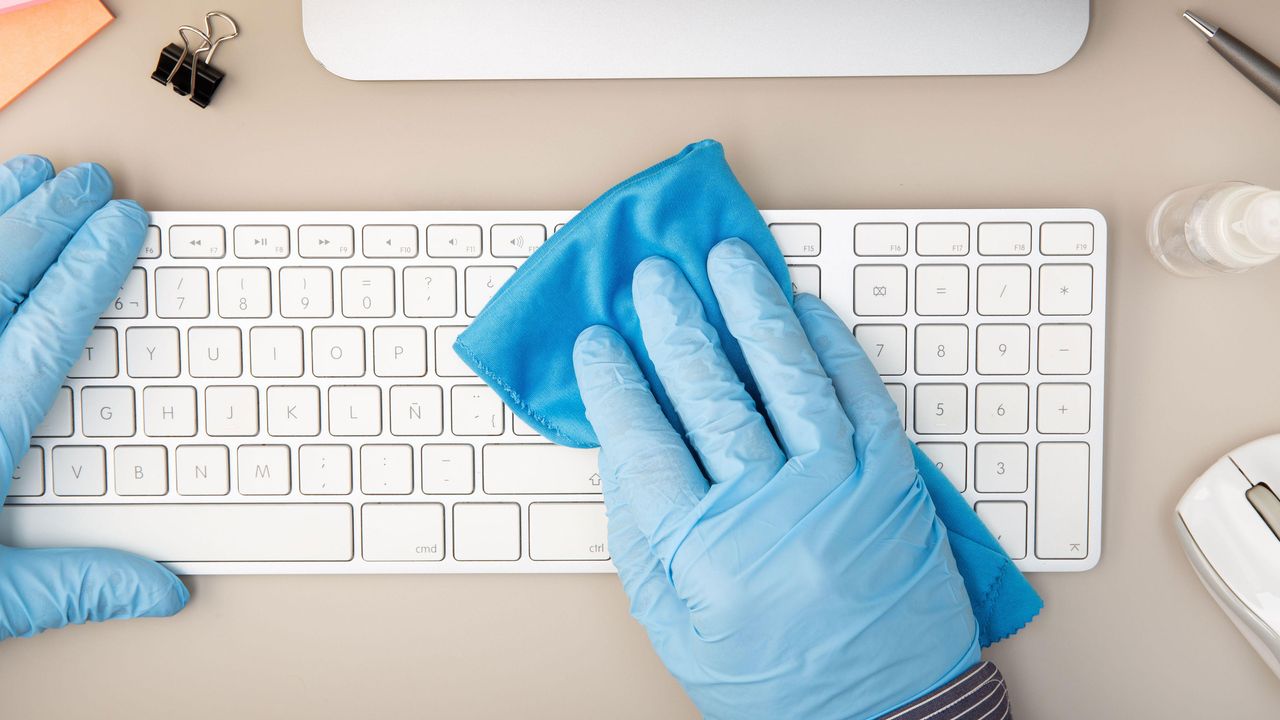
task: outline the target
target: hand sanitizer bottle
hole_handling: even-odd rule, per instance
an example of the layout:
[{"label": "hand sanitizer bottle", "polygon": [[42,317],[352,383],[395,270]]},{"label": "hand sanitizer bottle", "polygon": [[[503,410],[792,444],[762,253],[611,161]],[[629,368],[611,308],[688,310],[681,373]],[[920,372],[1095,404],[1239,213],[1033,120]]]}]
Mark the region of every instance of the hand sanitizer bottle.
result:
[{"label": "hand sanitizer bottle", "polygon": [[1239,273],[1268,262],[1280,255],[1280,192],[1242,182],[1227,182],[1190,188],[1174,193],[1161,202],[1152,213],[1148,229],[1148,237],[1151,253],[1164,267],[1175,274],[1190,277],[1200,277],[1223,273]]}]

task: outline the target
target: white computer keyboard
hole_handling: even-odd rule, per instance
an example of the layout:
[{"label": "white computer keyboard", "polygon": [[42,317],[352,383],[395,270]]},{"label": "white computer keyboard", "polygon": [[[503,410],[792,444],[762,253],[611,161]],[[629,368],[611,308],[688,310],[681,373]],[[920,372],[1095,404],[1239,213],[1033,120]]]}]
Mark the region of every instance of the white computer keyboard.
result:
[{"label": "white computer keyboard", "polygon": [[[571,212],[483,212],[158,212],[140,260],[97,329],[15,476],[0,523],[0,542],[30,546],[99,545],[135,550],[185,573],[609,572],[605,519],[594,453],[550,445],[517,420],[451,351],[453,339],[516,268]],[[764,212],[790,264],[795,288],[819,294],[846,319],[886,380],[910,434],[953,481],[1024,570],[1085,570],[1100,554],[1107,231],[1104,219],[1094,210],[790,210]]]}]

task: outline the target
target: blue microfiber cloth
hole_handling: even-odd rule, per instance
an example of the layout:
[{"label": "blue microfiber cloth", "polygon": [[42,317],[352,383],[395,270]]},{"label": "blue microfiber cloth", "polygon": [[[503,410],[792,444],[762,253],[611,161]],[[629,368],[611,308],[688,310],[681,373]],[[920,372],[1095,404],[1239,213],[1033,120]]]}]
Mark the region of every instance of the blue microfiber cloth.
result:
[{"label": "blue microfiber cloth", "polygon": [[[584,209],[521,266],[456,342],[453,349],[526,422],[556,443],[581,448],[598,446],[578,392],[572,360],[574,341],[583,329],[598,324],[611,326],[627,339],[665,413],[677,428],[681,427],[643,346],[641,329],[630,298],[633,269],[648,256],[661,255],[678,264],[705,305],[708,320],[719,332],[730,361],[758,400],[740,350],[725,327],[707,277],[706,260],[711,247],[725,238],[738,237],[753,246],[789,295],[791,286],[784,259],[760,214],[729,168],[720,144],[709,139],[686,147],[681,153],[622,182]],[[1015,633],[1038,613],[1044,603],[960,494],[931,461],[915,448],[917,465],[944,524],[986,646]]]}]

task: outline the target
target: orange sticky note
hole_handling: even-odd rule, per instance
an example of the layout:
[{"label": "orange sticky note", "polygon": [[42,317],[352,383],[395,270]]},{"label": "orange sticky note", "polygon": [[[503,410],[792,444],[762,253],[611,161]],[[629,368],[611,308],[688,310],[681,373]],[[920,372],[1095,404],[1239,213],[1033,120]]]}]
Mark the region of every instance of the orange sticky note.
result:
[{"label": "orange sticky note", "polygon": [[49,0],[36,5],[0,15],[0,110],[113,20],[113,16],[100,0]]}]

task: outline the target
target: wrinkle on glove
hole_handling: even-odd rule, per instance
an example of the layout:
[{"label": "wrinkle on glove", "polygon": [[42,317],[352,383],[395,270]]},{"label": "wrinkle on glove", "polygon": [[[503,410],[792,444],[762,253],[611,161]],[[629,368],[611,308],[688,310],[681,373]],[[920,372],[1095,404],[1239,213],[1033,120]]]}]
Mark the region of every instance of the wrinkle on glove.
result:
[{"label": "wrinkle on glove", "polygon": [[[725,326],[707,274],[707,257],[712,247],[726,238],[740,238],[754,249],[790,299],[791,285],[785,261],[762,217],[729,168],[719,142],[707,140],[686,147],[681,153],[616,185],[571,220],[517,270],[454,345],[455,351],[521,418],[553,442],[581,449],[598,445],[579,394],[573,363],[573,348],[579,332],[593,325],[609,325],[627,340],[666,417],[683,433],[682,427],[647,354],[632,299],[632,280],[636,267],[648,257],[661,255],[679,267],[699,298],[733,368],[758,403],[759,397],[737,344]],[[1043,608],[1041,599],[961,495],[928,458],[913,446],[916,464],[944,524],[979,627],[984,647],[1015,633]]]}]

